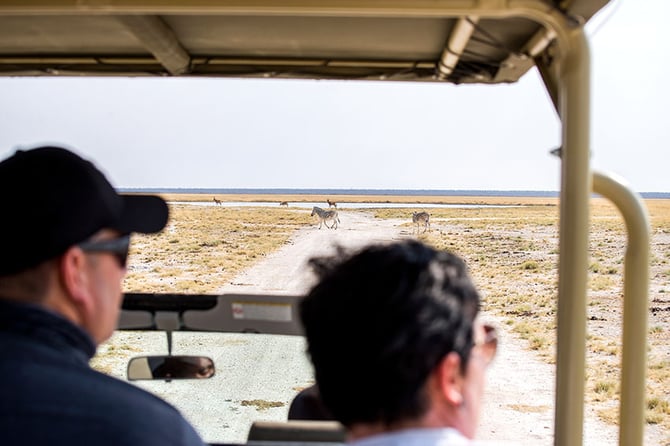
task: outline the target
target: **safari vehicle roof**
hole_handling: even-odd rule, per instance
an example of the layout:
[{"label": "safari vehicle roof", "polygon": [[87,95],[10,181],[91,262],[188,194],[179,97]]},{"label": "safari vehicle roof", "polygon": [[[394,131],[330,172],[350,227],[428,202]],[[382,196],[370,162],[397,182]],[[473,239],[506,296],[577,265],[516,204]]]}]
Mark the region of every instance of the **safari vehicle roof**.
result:
[{"label": "safari vehicle roof", "polygon": [[[580,24],[590,19],[609,0],[519,0],[515,1],[435,0],[380,1],[376,0],[194,0],[1,0],[0,5],[0,76],[74,75],[205,76],[442,81],[454,83],[494,83],[515,82],[534,66],[534,59],[547,52],[557,34],[533,18],[539,13],[563,17]],[[504,13],[497,11],[508,6],[512,12]]]}]

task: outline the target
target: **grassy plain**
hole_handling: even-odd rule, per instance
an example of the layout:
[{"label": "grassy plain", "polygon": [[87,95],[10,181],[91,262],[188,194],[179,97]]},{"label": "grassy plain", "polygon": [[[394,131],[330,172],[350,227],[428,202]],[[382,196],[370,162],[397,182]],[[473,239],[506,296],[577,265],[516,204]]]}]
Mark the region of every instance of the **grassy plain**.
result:
[{"label": "grassy plain", "polygon": [[137,235],[133,238],[129,271],[124,286],[126,291],[163,292],[214,293],[241,271],[250,266],[264,256],[282,246],[296,229],[309,225],[312,221],[308,212],[299,213],[287,208],[235,208],[195,206],[179,204],[170,204],[171,218],[167,228],[158,235]]},{"label": "grassy plain", "polygon": [[[558,245],[558,201],[554,198],[494,197],[432,197],[410,197],[417,207],[431,212],[432,230],[416,236],[437,247],[454,251],[466,259],[483,294],[485,310],[498,315],[547,362],[554,362],[555,345]],[[161,235],[134,237],[129,273],[125,283],[125,291],[214,293],[241,271],[284,244],[295,230],[314,223],[308,211],[290,207],[291,202],[325,202],[326,198],[339,202],[405,202],[409,198],[393,196],[215,195],[219,201],[246,201],[289,202],[289,207],[239,208],[171,204],[171,223]],[[622,269],[626,240],[625,226],[616,209],[602,198],[592,199],[588,316],[589,320],[586,395],[588,403],[595,406],[603,419],[617,423],[621,352]],[[660,426],[670,438],[670,200],[646,200],[652,226],[651,279],[648,343],[647,422]],[[407,219],[406,230],[412,232],[411,210],[386,208],[373,210],[376,218]],[[514,205],[515,207],[458,208],[430,208],[432,203]],[[213,201],[214,195],[164,195],[170,201]]]}]

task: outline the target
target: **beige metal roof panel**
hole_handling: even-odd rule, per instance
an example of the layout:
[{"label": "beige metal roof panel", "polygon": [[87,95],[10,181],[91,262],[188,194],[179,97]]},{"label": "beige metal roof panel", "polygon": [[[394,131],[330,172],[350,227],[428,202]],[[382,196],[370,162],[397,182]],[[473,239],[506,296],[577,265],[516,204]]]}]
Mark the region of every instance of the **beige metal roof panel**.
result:
[{"label": "beige metal roof panel", "polygon": [[38,55],[57,55],[61,56],[92,55],[137,54],[151,54],[139,44],[137,40],[123,25],[113,18],[102,16],[4,16],[0,16],[0,54],[29,56]]},{"label": "beige metal roof panel", "polygon": [[[570,2],[542,0],[493,1],[443,0],[382,1],[366,0],[350,1],[266,0],[170,1],[0,0],[0,75],[160,75],[361,79],[495,83],[516,81],[534,65],[533,58],[550,47],[553,36],[543,39],[548,27],[534,18],[544,14],[579,23],[589,19],[608,0],[577,0]],[[580,17],[572,16],[572,11],[580,11]]]},{"label": "beige metal roof panel", "polygon": [[350,59],[364,54],[374,59],[391,59],[410,60],[435,57],[440,52],[449,32],[451,23],[445,19],[426,19],[314,17],[282,17],[264,16],[260,17],[218,16],[167,16],[163,18],[181,39],[182,44],[196,55],[213,55],[271,57]]}]

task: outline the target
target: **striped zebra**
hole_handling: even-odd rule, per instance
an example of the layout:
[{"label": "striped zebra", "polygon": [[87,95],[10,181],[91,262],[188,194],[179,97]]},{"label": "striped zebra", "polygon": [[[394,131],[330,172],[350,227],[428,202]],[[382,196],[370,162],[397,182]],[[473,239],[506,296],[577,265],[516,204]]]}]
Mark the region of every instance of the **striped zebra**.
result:
[{"label": "striped zebra", "polygon": [[[340,223],[338,216],[337,210],[329,210],[327,211],[321,208],[315,206],[312,211],[311,216],[317,215],[319,219],[319,229],[321,229],[322,222],[328,229],[337,229],[338,223]],[[328,227],[327,222],[327,221],[332,220],[332,225]]]},{"label": "striped zebra", "polygon": [[424,233],[428,229],[430,229],[430,221],[429,223],[430,215],[426,212],[414,212],[412,215],[412,220],[415,225],[416,223],[417,233],[418,233],[421,225],[425,226],[424,227]]}]

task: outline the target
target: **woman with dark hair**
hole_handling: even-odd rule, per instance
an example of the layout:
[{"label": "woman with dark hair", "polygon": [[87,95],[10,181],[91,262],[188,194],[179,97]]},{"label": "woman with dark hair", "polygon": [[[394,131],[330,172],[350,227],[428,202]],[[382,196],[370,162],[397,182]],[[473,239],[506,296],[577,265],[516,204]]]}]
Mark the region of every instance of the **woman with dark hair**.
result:
[{"label": "woman with dark hair", "polygon": [[382,445],[414,443],[447,445],[466,444],[474,438],[481,405],[486,367],[493,358],[498,345],[493,327],[482,325],[477,319],[480,303],[479,293],[469,277],[465,263],[457,256],[414,241],[370,246],[353,255],[339,254],[333,257],[312,259],[310,262],[320,279],[301,303],[300,310],[320,397],[333,417],[344,425],[350,440],[361,445]]}]

